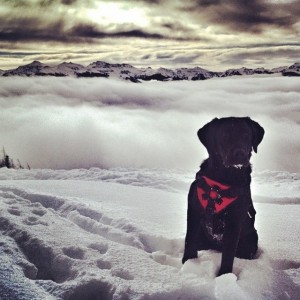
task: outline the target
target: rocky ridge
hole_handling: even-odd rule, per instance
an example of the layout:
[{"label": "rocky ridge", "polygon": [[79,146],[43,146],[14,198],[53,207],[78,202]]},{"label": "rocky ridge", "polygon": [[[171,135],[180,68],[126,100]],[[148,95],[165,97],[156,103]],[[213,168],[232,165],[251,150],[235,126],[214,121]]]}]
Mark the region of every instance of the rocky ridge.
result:
[{"label": "rocky ridge", "polygon": [[18,67],[14,69],[4,71],[0,69],[0,76],[8,77],[11,76],[45,76],[66,77],[68,76],[80,78],[84,77],[91,78],[93,77],[116,78],[127,80],[134,82],[138,82],[154,80],[161,81],[190,80],[194,81],[199,80],[204,80],[216,77],[241,76],[245,75],[266,74],[281,74],[284,76],[300,76],[300,63],[296,63],[290,66],[271,69],[266,69],[262,67],[253,69],[243,67],[235,69],[231,69],[221,72],[210,71],[199,67],[170,69],[162,68],[154,69],[150,67],[146,68],[137,68],[128,64],[112,64],[101,61],[97,61],[90,64],[86,67],[82,65],[70,62],[66,62],[56,65],[48,65],[34,60],[32,63]]}]

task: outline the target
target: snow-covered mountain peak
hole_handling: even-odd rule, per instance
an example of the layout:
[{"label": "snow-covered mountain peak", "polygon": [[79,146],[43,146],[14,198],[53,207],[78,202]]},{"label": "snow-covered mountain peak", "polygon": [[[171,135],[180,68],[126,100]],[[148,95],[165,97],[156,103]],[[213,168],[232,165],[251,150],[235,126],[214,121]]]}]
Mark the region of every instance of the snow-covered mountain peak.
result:
[{"label": "snow-covered mountain peak", "polygon": [[27,67],[31,66],[35,67],[38,66],[42,66],[46,65],[38,61],[33,61],[33,62],[25,66],[29,66]]},{"label": "snow-covered mountain peak", "polygon": [[36,67],[42,67],[47,65],[43,63],[42,63],[39,61],[35,61],[37,60],[31,62],[31,63],[24,65],[18,67],[17,69],[27,68]]},{"label": "snow-covered mountain peak", "polygon": [[300,68],[300,62],[297,62],[295,63],[288,68]]},{"label": "snow-covered mountain peak", "polygon": [[84,67],[82,65],[70,62],[64,62],[58,65],[58,67],[74,68],[80,68]]},{"label": "snow-covered mountain peak", "polygon": [[121,69],[128,68],[135,68],[131,65],[127,64],[113,64],[102,61],[97,61],[88,65],[87,68],[117,68]]},{"label": "snow-covered mountain peak", "polygon": [[260,67],[253,69],[245,67],[230,69],[224,72],[218,72],[212,71],[196,66],[197,67],[171,69],[163,67],[155,69],[149,68],[137,68],[129,64],[113,64],[102,61],[97,61],[90,64],[86,67],[72,62],[64,62],[55,66],[50,66],[34,60],[32,63],[21,66],[15,69],[0,72],[0,76],[48,76],[63,77],[67,76],[80,77],[110,77],[137,82],[153,80],[163,81],[182,80],[204,80],[216,77],[223,77],[240,75],[269,74],[281,73],[284,76],[300,76],[300,63],[295,63],[288,67],[283,67],[271,69],[267,69]]},{"label": "snow-covered mountain peak", "polygon": [[32,68],[38,68],[47,67],[47,65],[38,61],[34,61],[30,63],[22,66],[20,66],[16,69]]},{"label": "snow-covered mountain peak", "polygon": [[106,62],[102,61],[97,61],[95,62],[94,62],[88,65],[87,68],[106,68],[110,67],[110,64]]}]

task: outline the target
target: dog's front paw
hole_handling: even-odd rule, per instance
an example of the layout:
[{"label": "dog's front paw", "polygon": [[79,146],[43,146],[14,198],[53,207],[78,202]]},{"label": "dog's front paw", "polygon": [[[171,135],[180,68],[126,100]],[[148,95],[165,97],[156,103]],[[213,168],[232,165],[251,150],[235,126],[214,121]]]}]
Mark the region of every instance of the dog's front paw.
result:
[{"label": "dog's front paw", "polygon": [[220,268],[219,272],[218,273],[217,277],[221,276],[225,274],[232,273],[232,270],[229,270],[228,268],[228,270]]},{"label": "dog's front paw", "polygon": [[185,253],[182,259],[182,264],[184,264],[187,260],[196,258],[198,257],[197,252],[193,253],[187,253],[187,254]]}]

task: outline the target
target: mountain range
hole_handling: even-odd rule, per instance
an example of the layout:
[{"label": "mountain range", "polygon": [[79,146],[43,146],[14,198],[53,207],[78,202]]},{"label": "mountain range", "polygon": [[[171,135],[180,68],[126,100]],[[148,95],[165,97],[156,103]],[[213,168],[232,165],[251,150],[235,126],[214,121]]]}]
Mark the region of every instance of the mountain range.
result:
[{"label": "mountain range", "polygon": [[68,76],[81,78],[84,77],[93,77],[116,78],[127,80],[134,82],[138,82],[154,80],[161,81],[190,80],[204,80],[216,77],[223,77],[243,75],[268,74],[281,74],[284,76],[300,76],[300,63],[296,63],[290,66],[268,69],[262,67],[253,69],[244,67],[236,69],[230,69],[223,72],[210,71],[199,67],[170,69],[164,68],[155,69],[150,67],[146,68],[137,68],[128,64],[112,64],[101,61],[97,61],[85,66],[67,61],[57,65],[48,65],[35,60],[32,63],[18,67],[14,69],[4,71],[0,69],[0,76],[8,77],[11,76],[45,76],[66,77]]}]

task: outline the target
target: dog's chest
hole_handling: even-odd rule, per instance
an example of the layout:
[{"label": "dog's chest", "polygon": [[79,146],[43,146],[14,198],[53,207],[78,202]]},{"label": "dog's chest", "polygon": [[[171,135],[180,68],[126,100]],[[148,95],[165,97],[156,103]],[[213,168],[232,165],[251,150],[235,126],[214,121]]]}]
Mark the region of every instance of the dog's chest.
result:
[{"label": "dog's chest", "polygon": [[203,226],[205,231],[208,238],[219,244],[221,244],[223,240],[223,236],[225,228],[225,220],[226,212],[221,213],[223,214],[213,215],[214,216],[205,215],[204,220]]}]

